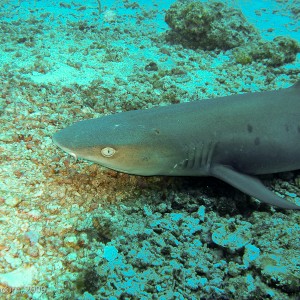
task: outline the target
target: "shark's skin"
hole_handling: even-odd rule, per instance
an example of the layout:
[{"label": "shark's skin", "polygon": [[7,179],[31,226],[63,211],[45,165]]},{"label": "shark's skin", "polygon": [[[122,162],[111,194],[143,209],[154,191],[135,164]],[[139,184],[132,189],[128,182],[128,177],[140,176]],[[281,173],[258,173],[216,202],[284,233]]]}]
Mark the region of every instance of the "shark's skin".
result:
[{"label": "shark's skin", "polygon": [[269,204],[288,209],[300,209],[298,205],[294,204],[270,191],[256,178],[251,175],[273,173],[300,169],[300,80],[290,88],[275,91],[245,94],[191,102],[144,110],[136,110],[78,122],[56,133],[53,138],[54,142],[61,148],[76,158],[80,157],[100,164],[111,169],[127,173],[146,176],[155,175],[184,176],[214,176],[228,183],[247,194]]}]

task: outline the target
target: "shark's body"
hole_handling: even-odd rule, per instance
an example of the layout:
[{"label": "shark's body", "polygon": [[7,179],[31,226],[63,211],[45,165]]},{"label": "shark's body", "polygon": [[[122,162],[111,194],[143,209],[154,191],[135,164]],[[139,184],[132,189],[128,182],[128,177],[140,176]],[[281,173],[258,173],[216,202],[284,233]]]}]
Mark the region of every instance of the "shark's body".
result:
[{"label": "shark's body", "polygon": [[300,207],[278,196],[269,190],[257,179],[250,175],[273,173],[300,169],[300,80],[290,88],[267,92],[244,94],[179,104],[145,110],[132,111],[79,122],[58,132],[54,136],[54,142],[65,151],[76,157],[84,158],[118,171],[139,175],[202,176],[213,176],[219,178],[246,193],[260,200],[283,208],[300,209]]}]

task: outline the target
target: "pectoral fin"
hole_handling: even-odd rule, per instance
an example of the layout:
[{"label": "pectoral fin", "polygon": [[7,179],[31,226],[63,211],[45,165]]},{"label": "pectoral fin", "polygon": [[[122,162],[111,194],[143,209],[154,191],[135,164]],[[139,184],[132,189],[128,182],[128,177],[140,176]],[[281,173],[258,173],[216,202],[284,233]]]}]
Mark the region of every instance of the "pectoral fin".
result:
[{"label": "pectoral fin", "polygon": [[286,209],[300,209],[300,206],[290,202],[285,199],[278,196],[274,193],[265,187],[260,180],[254,177],[244,174],[240,173],[229,167],[222,165],[218,165],[211,168],[211,175],[220,179],[228,183],[243,192],[263,202]]}]

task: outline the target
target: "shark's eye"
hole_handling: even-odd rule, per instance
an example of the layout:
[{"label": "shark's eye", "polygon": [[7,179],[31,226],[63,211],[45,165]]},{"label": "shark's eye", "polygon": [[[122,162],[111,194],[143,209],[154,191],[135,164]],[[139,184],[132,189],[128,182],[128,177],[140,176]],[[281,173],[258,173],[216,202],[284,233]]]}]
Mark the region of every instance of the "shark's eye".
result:
[{"label": "shark's eye", "polygon": [[111,157],[115,154],[116,150],[114,148],[108,147],[104,147],[106,148],[101,149],[101,154],[105,157]]}]

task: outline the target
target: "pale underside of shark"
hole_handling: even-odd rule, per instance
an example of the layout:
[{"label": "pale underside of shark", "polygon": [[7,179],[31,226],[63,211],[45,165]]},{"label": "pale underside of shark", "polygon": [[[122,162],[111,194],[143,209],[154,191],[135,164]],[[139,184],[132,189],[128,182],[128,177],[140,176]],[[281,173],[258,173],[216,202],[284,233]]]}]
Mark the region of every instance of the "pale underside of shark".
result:
[{"label": "pale underside of shark", "polygon": [[78,122],[56,133],[53,138],[57,145],[71,155],[89,160],[115,170],[132,174],[148,176],[157,175],[180,176],[214,176],[226,182],[247,194],[269,204],[288,209],[300,209],[299,206],[277,195],[264,186],[254,175],[282,172],[300,169],[300,80],[290,88],[266,92],[250,93],[184,103],[144,110],[131,111]]}]

